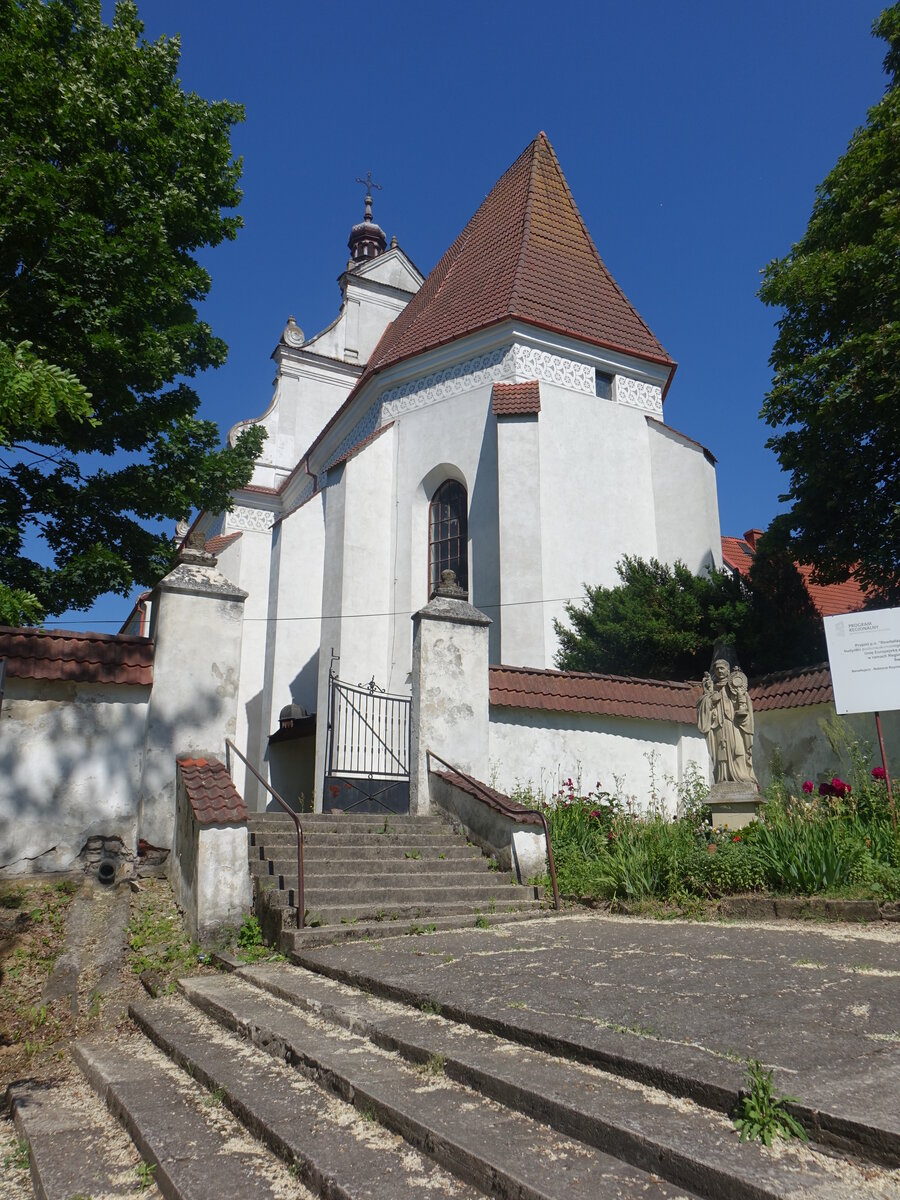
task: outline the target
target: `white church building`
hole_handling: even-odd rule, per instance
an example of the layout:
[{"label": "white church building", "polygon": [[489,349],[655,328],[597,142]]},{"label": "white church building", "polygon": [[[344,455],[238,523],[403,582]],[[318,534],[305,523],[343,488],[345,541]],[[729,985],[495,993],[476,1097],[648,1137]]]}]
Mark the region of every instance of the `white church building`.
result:
[{"label": "white church building", "polygon": [[[714,458],[707,449],[665,423],[664,402],[676,365],[609,274],[585,226],[548,139],[541,132],[503,175],[427,278],[373,220],[370,194],[364,220],[350,232],[350,260],[340,277],[341,309],[329,327],[308,338],[291,317],[273,354],[277,367],[272,403],[262,415],[250,418],[268,433],[250,484],[237,494],[230,514],[202,514],[194,524],[218,559],[218,570],[246,593],[235,743],[284,796],[321,805],[328,750],[330,678],[409,694],[413,614],[427,604],[443,570],[453,569],[471,604],[490,618],[490,663],[510,668],[552,669],[556,648],[553,620],[591,584],[615,584],[615,566],[624,554],[685,562],[695,573],[722,561]],[[266,804],[253,779],[235,776],[251,807]]]}]

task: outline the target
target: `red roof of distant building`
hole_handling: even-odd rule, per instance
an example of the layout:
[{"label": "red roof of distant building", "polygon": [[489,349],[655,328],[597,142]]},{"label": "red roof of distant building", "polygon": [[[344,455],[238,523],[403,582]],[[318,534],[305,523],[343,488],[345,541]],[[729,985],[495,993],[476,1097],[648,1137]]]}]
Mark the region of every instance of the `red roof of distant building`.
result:
[{"label": "red roof of distant building", "polygon": [[530,380],[519,383],[494,383],[492,390],[492,412],[497,416],[535,415],[539,413],[541,406],[539,380]]},{"label": "red roof of distant building", "polygon": [[371,356],[363,378],[397,362],[508,319],[517,319],[594,344],[674,367],[674,363],[615,282],[600,257],[575,204],[551,144],[543,131],[507,170],[430,274],[417,294],[393,322]]},{"label": "red roof of distant building", "polygon": [[665,720],[693,724],[696,720],[696,704],[700,694],[699,684],[691,682],[661,681],[601,674],[500,666],[491,666],[490,671],[490,701],[492,705],[575,713],[612,715],[654,720]]},{"label": "red roof of distant building", "polygon": [[199,824],[204,825],[247,821],[248,815],[246,804],[236,789],[225,764],[215,758],[186,758],[177,760],[186,794]]},{"label": "red roof of distant building", "polygon": [[[865,606],[866,596],[858,582],[853,577],[841,583],[824,585],[812,582],[813,568],[809,565],[796,563],[815,608],[822,617],[861,610]],[[725,537],[721,539],[723,560],[726,566],[744,575],[748,574],[754,559],[757,540],[763,532],[755,529],[746,532],[743,538]]]},{"label": "red roof of distant building", "polygon": [[6,657],[8,675],[13,678],[52,680],[93,683],[151,685],[153,644],[148,638],[131,635],[24,628],[0,627],[0,658]]}]

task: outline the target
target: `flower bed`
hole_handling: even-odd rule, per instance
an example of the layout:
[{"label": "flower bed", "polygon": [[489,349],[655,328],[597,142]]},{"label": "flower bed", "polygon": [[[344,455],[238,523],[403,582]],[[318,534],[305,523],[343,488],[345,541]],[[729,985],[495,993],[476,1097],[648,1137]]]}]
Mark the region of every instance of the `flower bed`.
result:
[{"label": "flower bed", "polygon": [[769,787],[764,818],[741,829],[712,828],[702,792],[694,785],[678,818],[636,814],[611,795],[597,790],[582,796],[571,780],[543,807],[550,831],[561,893],[617,901],[654,900],[672,904],[749,893],[801,896],[824,895],[891,901],[900,899],[900,840],[894,831],[883,770],[859,772],[851,785],[836,776],[820,785],[808,780],[799,789],[782,782]]}]

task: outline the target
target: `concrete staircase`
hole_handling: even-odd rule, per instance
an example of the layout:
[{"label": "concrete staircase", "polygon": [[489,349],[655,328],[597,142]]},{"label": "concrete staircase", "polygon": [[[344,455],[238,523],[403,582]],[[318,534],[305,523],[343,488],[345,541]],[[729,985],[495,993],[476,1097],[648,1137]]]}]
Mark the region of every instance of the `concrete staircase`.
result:
[{"label": "concrete staircase", "polygon": [[520,885],[512,873],[502,871],[476,847],[468,843],[460,829],[436,816],[421,817],[361,814],[316,814],[303,816],[306,926],[298,931],[295,912],[297,879],[296,834],[292,820],[283,813],[260,813],[249,817],[250,869],[254,887],[255,909],[267,940],[288,955],[303,946],[366,937],[384,937],[477,925],[481,926],[546,914],[548,909],[533,886]]},{"label": "concrete staircase", "polygon": [[[60,1092],[20,1089],[13,1104],[19,1135],[29,1142],[36,1194],[44,1200],[68,1200],[73,1195],[133,1196],[138,1176],[134,1167],[116,1176],[103,1155],[140,1156],[143,1174],[167,1200],[216,1200],[236,1196],[262,1200],[379,1200],[499,1197],[503,1200],[775,1200],[789,1196],[865,1200],[889,1194],[873,1164],[842,1163],[839,1173],[826,1155],[807,1148],[772,1154],[757,1144],[740,1144],[726,1113],[629,1079],[628,1064],[610,1071],[444,1017],[434,1008],[389,1001],[314,971],[269,963],[227,975],[206,974],[180,981],[181,995],[131,1005],[133,1031],[115,1043],[76,1043],[74,1057],[96,1096],[72,1110],[77,1085]],[[103,1128],[111,1112],[119,1124],[120,1147]],[[422,937],[423,954],[438,939]]]}]

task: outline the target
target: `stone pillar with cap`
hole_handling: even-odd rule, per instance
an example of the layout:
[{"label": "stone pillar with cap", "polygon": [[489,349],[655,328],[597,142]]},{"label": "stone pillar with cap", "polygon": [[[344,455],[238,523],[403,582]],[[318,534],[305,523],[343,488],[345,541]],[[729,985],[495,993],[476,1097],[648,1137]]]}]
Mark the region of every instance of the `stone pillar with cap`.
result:
[{"label": "stone pillar with cap", "polygon": [[444,571],[430,603],[413,615],[413,641],[410,774],[410,812],[421,816],[430,811],[430,800],[427,751],[432,750],[453,765],[484,781],[489,776],[489,661],[488,638],[490,618],[468,603],[466,591],[457,585],[454,571]]},{"label": "stone pillar with cap", "polygon": [[155,846],[172,847],[174,830],[176,758],[224,757],[225,739],[235,734],[245,592],[216,570],[216,557],[206,552],[204,536],[194,533],[183,544],[176,567],[153,589],[150,636],[154,643],[153,684],[148,710],[142,764],[139,809],[139,837]]}]

